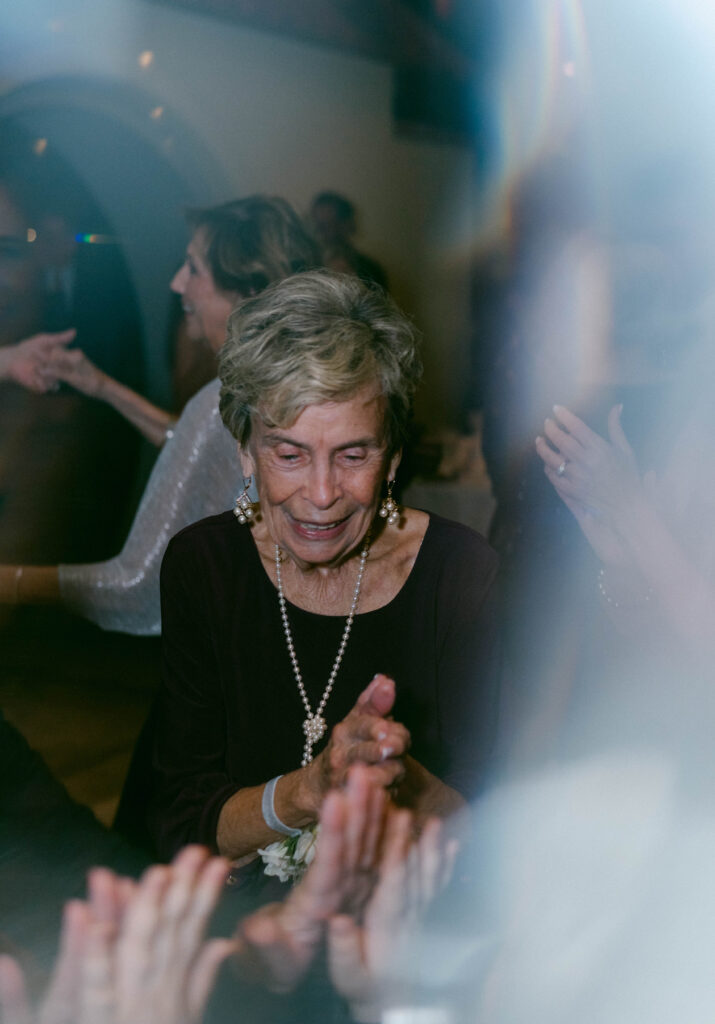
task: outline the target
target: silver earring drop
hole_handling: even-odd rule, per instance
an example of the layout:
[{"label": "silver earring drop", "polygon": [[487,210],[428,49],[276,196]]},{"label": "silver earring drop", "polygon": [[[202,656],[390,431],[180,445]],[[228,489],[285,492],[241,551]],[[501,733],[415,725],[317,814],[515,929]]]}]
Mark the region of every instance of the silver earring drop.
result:
[{"label": "silver earring drop", "polygon": [[394,484],[394,479],[388,480],[387,495],[381,503],[378,513],[381,518],[386,519],[389,525],[396,525],[400,520],[399,508],[392,496],[392,492]]},{"label": "silver earring drop", "polygon": [[248,492],[252,482],[252,475],[247,478],[243,477],[243,492],[236,498],[235,503],[234,513],[239,523],[243,525],[253,518],[254,514],[254,503],[249,499]]}]

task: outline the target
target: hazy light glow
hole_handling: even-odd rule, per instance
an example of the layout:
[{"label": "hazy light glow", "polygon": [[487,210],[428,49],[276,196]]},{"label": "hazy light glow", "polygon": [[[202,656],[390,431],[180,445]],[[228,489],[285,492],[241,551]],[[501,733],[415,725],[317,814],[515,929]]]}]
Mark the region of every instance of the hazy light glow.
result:
[{"label": "hazy light glow", "polygon": [[582,0],[530,0],[507,8],[507,42],[501,67],[494,81],[491,103],[497,128],[497,141],[490,162],[490,179],[485,185],[487,219],[495,217],[502,225],[508,218],[505,209],[515,185],[529,169],[558,145],[575,121],[584,116],[588,92],[590,64]]}]

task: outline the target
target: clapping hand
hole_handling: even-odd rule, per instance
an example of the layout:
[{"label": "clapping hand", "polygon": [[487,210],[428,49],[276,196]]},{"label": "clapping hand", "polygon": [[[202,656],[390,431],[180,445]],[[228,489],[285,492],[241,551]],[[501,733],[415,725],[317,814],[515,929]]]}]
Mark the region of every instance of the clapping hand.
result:
[{"label": "clapping hand", "polygon": [[378,785],[388,788],[401,779],[404,773],[404,758],[410,746],[410,734],[403,725],[388,718],[395,701],[395,682],[385,675],[377,675],[361,695],[348,715],[333,728],[328,744],[312,764],[316,789],[321,795],[344,784],[349,768],[359,762],[369,767],[369,778]]},{"label": "clapping hand", "polygon": [[376,884],[362,915],[350,914],[335,915],[330,921],[328,933],[328,955],[331,978],[336,989],[351,1005],[355,1018],[359,1020],[380,1020],[383,1005],[404,999],[414,978],[410,978],[409,964],[411,943],[428,908],[450,879],[458,851],[457,839],[445,837],[445,825],[440,821],[431,818],[424,826],[418,839],[413,842],[413,820],[409,811],[392,812],[387,819]]},{"label": "clapping hand", "polygon": [[608,417],[609,441],[596,434],[579,418],[563,407],[554,406],[554,418],[545,420],[544,435],[536,438],[536,450],[543,462],[546,475],[563,501],[572,513],[598,557],[606,564],[627,568],[632,560],[627,546],[622,540],[619,528],[625,518],[636,513],[647,496],[633,452],[620,424],[621,406],[613,406]]},{"label": "clapping hand", "polygon": [[388,802],[384,789],[373,781],[367,766],[357,765],[350,770],[345,788],[331,792],[324,800],[320,817],[320,830],[315,857],[303,879],[283,902],[266,905],[241,923],[238,934],[240,944],[239,963],[245,973],[275,990],[289,991],[302,977],[312,961],[323,937],[328,920],[336,913],[349,909],[358,913],[370,893],[374,879],[374,870],[379,860],[382,837]]},{"label": "clapping hand", "polygon": [[407,810],[395,810],[383,788],[374,782],[366,765],[355,765],[349,772],[345,789],[333,791],[324,800],[316,855],[304,877],[283,902],[263,907],[240,925],[238,962],[244,973],[278,991],[289,991],[303,977],[327,933],[330,971],[336,989],[362,1016],[369,1007],[371,1012],[393,988],[404,964],[408,942],[426,907],[449,880],[457,851],[457,840],[445,838],[444,824],[432,819],[424,827],[417,841],[414,837],[414,816]]},{"label": "clapping hand", "polygon": [[35,1013],[31,1011],[20,966],[10,957],[0,957],[0,1004],[4,1024],[198,1024],[220,964],[235,948],[234,942],[223,939],[205,941],[205,931],[228,871],[228,862],[221,858],[211,858],[204,848],[187,846],[169,866],[151,867],[137,884],[102,868],[90,874],[90,901],[72,901],[66,906],[58,961],[44,999]]}]

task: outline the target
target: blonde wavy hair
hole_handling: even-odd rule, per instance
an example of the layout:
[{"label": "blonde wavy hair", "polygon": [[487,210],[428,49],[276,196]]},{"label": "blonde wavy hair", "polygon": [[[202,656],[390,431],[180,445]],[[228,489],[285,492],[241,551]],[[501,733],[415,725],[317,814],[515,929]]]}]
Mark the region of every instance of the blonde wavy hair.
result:
[{"label": "blonde wavy hair", "polygon": [[271,283],[295,273],[313,268],[320,264],[318,249],[298,215],[288,202],[278,197],[253,195],[212,207],[189,210],[186,218],[195,232],[200,230],[205,248],[204,257],[216,286],[226,292],[234,292],[243,297],[255,296]]},{"label": "blonde wavy hair", "polygon": [[320,269],[298,274],[269,286],[260,295],[239,305],[229,318],[227,340],[220,354],[219,369],[221,384],[219,407],[225,425],[244,449],[250,439],[252,417],[258,413],[268,426],[288,427],[308,405],[348,399],[364,387],[372,385],[385,399],[384,439],[390,456],[401,448],[406,437],[413,397],[422,372],[417,330],[385,292],[354,277]]}]

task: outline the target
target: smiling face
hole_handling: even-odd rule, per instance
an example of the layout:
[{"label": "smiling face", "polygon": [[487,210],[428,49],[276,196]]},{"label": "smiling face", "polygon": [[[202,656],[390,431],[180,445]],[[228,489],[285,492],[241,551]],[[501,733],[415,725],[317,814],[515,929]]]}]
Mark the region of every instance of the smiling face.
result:
[{"label": "smiling face", "polygon": [[206,247],[203,233],[199,230],[194,235],[187,248],[185,261],[171,282],[170,289],[181,296],[188,336],[193,340],[206,340],[214,352],[218,352],[225,340],[227,320],[235,305],[238,297],[235,293],[222,291],[216,286],[210,269],[205,260]]},{"label": "smiling face", "polygon": [[263,520],[272,542],[278,544],[300,568],[334,567],[356,552],[376,514],[383,479],[393,476],[399,462],[399,454],[387,459],[384,435],[385,400],[371,387],[362,390],[348,400],[322,403],[306,407],[289,428],[268,427],[260,417],[255,417],[248,449],[240,455],[244,474],[256,476]]}]

